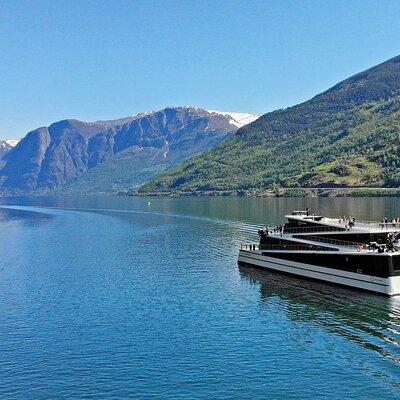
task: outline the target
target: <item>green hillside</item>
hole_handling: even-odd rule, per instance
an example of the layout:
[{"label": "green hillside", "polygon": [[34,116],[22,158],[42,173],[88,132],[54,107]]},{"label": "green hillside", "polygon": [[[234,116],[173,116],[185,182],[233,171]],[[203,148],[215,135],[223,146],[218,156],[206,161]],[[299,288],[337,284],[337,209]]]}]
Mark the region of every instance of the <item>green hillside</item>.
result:
[{"label": "green hillside", "polygon": [[185,162],[179,166],[160,176],[140,189],[141,193],[162,192],[190,192],[265,189],[273,187],[396,187],[400,186],[400,154],[399,150],[400,136],[400,56],[349,78],[308,101],[290,108],[276,111],[264,115],[254,122],[242,128],[232,137],[222,142],[219,146]]}]

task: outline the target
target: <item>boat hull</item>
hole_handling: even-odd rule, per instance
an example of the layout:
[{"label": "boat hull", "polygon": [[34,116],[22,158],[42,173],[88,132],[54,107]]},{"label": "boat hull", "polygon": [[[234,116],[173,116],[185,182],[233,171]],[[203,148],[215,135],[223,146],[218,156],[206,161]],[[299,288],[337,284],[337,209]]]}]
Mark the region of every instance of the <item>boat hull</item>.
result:
[{"label": "boat hull", "polygon": [[240,250],[238,260],[239,264],[244,264],[254,267],[266,269],[303,277],[316,280],[323,281],[369,291],[389,296],[400,294],[400,276],[379,277],[336,269],[289,260],[277,257],[275,253],[273,257],[256,251]]}]

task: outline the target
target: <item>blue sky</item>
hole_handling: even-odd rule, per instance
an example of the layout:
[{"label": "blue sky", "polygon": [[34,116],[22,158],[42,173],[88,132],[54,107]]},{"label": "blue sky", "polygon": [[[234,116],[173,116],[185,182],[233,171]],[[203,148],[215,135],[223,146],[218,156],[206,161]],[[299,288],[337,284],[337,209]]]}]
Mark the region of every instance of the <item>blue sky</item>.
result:
[{"label": "blue sky", "polygon": [[1,0],[0,8],[0,137],[22,137],[30,130],[66,118],[75,118],[88,121],[117,118],[170,105],[190,105],[220,110],[264,113],[301,102],[326,89],[344,78],[399,54],[400,32],[400,1],[283,1],[206,1],[139,0],[135,1],[47,1]]}]

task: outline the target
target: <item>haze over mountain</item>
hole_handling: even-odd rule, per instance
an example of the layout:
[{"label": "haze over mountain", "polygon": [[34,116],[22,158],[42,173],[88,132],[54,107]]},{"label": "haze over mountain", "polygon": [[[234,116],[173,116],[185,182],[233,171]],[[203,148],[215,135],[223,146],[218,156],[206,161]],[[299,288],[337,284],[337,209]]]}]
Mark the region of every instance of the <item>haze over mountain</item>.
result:
[{"label": "haze over mountain", "polygon": [[30,132],[10,151],[4,157],[6,164],[1,171],[0,181],[2,191],[8,193],[43,191],[61,188],[68,191],[89,193],[100,192],[112,192],[129,189],[148,180],[165,169],[216,145],[227,136],[233,134],[238,128],[259,117],[251,114],[228,113],[191,107],[170,107],[162,110],[110,121],[83,122],[76,120],[63,120],[46,127],[40,127]]},{"label": "haze over mountain", "polygon": [[308,101],[289,108],[268,113],[241,129],[217,146],[161,175],[140,189],[141,193],[162,192],[192,192],[265,189],[275,187],[349,187],[372,186],[400,186],[400,55],[343,81]]}]

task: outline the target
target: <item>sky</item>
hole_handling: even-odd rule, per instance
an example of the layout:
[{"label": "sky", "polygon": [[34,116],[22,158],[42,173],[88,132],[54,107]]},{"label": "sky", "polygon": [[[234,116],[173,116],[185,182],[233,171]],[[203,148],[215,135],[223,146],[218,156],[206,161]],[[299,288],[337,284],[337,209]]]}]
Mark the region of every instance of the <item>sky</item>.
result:
[{"label": "sky", "polygon": [[49,1],[1,0],[0,8],[0,138],[21,138],[29,131],[62,119],[73,118],[88,121],[119,118],[142,112],[161,109],[167,106],[186,105],[225,111],[264,113],[293,105],[306,100],[349,76],[400,54],[400,1],[338,0],[313,1],[193,0],[158,0],[115,1],[55,0]]}]

